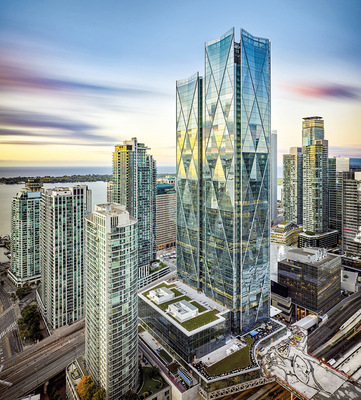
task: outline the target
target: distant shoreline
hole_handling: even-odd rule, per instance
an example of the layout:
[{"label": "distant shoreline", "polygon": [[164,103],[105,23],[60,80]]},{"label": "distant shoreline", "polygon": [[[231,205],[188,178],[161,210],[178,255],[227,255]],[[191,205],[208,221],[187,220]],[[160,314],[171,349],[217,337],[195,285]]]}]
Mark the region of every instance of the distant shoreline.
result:
[{"label": "distant shoreline", "polygon": [[[106,174],[90,174],[86,175],[73,175],[55,176],[51,176],[39,177],[43,183],[61,183],[82,182],[92,182],[103,181],[107,182],[112,180],[112,175]],[[30,178],[35,178],[33,177],[28,177],[20,176],[18,177],[9,177],[5,178],[5,177],[0,178],[0,183],[9,185],[16,184],[24,183]]]},{"label": "distant shoreline", "polygon": [[[112,181],[112,174],[90,174],[82,175],[76,174],[78,175],[51,176],[39,177],[43,183],[61,183],[84,182],[100,182],[98,181],[107,182]],[[21,176],[16,177],[0,177],[0,184],[10,185],[24,183],[30,178],[34,178],[33,176],[29,177]],[[170,173],[160,173],[156,175],[159,177],[170,175],[175,175]]]}]

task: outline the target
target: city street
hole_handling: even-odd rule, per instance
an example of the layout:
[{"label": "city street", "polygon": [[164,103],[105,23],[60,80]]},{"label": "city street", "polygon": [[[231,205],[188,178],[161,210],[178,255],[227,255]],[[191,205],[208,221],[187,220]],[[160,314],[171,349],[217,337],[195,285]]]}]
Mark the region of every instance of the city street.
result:
[{"label": "city street", "polygon": [[83,320],[61,329],[53,335],[19,354],[4,362],[4,368],[0,374],[0,379],[8,382],[12,384],[10,388],[0,384],[0,398],[11,400],[28,393],[54,376],[66,367],[69,363],[77,358],[85,352],[85,343],[84,320]]},{"label": "city street", "polygon": [[0,284],[0,302],[1,302],[0,306],[0,310],[2,309],[1,306],[2,306],[4,311],[8,308],[10,307],[10,296],[5,290],[3,286],[3,285]]},{"label": "city street", "polygon": [[4,282],[5,286],[0,284],[0,356],[0,363],[3,363],[7,359],[11,358],[13,354],[22,351],[22,344],[19,335],[17,320],[20,316],[19,304],[11,304],[10,295],[4,288],[11,289],[10,284],[5,277]]}]

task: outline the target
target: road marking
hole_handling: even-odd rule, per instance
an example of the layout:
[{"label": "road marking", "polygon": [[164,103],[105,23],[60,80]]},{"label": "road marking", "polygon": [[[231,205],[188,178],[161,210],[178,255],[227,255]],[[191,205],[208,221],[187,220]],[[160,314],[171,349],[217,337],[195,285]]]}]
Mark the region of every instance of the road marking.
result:
[{"label": "road marking", "polygon": [[15,321],[10,325],[2,332],[1,331],[0,338],[1,339],[8,333],[13,330],[16,330],[17,328],[17,322]]}]

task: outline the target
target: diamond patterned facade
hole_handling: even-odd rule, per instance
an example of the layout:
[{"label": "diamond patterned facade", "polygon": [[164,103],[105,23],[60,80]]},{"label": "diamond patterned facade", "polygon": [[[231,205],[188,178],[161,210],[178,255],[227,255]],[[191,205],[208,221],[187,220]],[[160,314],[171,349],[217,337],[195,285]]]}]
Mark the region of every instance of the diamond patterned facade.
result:
[{"label": "diamond patterned facade", "polygon": [[[233,28],[220,38],[206,43],[205,52],[205,71],[203,96],[198,95],[198,105],[194,105],[196,96],[191,96],[193,79],[177,82],[177,163],[178,221],[177,256],[179,278],[187,283],[204,291],[209,296],[232,309],[231,327],[233,332],[247,331],[258,322],[269,318],[270,282],[269,250],[270,232],[269,207],[270,197],[269,155],[270,145],[270,45],[267,39],[256,38],[242,30],[240,43],[235,42]],[[190,120],[197,121],[197,143],[202,148],[194,165],[195,174],[191,176],[184,165],[188,158],[191,166],[195,152],[190,155],[185,144],[191,131]],[[178,117],[185,108],[192,115],[192,110],[201,109],[203,100],[203,118],[190,117],[185,123]],[[190,206],[195,214],[194,224],[201,221],[195,229],[189,229],[193,222],[190,218],[184,217],[188,226],[181,225],[182,213],[186,214]],[[195,196],[186,204],[184,195],[187,185],[195,188]],[[198,90],[202,87],[201,80],[197,78]],[[186,92],[181,99],[180,91]]]},{"label": "diamond patterned facade", "polygon": [[201,221],[200,217],[201,209],[200,189],[202,180],[201,175],[202,111],[202,79],[197,74],[187,80],[182,80],[177,82],[177,196],[177,267],[179,279],[184,281],[196,288],[200,287],[200,243]]}]

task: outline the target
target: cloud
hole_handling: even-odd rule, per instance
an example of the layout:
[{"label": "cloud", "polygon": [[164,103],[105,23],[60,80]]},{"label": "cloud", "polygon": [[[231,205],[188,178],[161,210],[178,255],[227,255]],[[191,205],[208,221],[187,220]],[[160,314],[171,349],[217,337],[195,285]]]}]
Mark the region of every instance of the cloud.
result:
[{"label": "cloud", "polygon": [[92,130],[96,128],[96,126],[80,121],[76,121],[71,119],[49,114],[13,109],[6,109],[0,110],[0,120],[2,125],[26,127],[43,128],[52,128],[75,131]]},{"label": "cloud", "polygon": [[[103,142],[109,145],[113,144],[117,141],[114,137],[93,133],[98,127],[94,125],[85,122],[48,114],[10,109],[5,109],[0,112],[0,120],[3,127],[0,131],[0,136],[17,136],[46,137],[54,139],[65,139],[82,140],[90,142]],[[52,132],[42,132],[41,129],[47,129]],[[83,144],[91,145],[91,143],[85,143]]]},{"label": "cloud", "polygon": [[357,144],[346,146],[330,146],[329,149],[329,155],[330,157],[337,156],[344,157],[357,158],[361,158],[361,144]]},{"label": "cloud", "polygon": [[76,80],[71,80],[60,78],[47,77],[36,71],[19,66],[16,62],[4,58],[1,60],[0,69],[0,86],[4,89],[27,89],[40,91],[55,92],[69,91],[73,92],[84,93],[104,94],[120,96],[132,96],[136,97],[141,96],[148,96],[160,95],[164,94],[158,91],[141,89],[134,87],[122,86],[113,86],[99,85]]},{"label": "cloud", "polygon": [[62,146],[73,146],[98,147],[113,146],[109,143],[101,143],[79,142],[65,142],[43,141],[21,141],[18,140],[14,141],[0,141],[0,145],[20,145],[24,146],[33,145],[37,146],[48,145],[55,146],[53,145]]},{"label": "cloud", "polygon": [[361,87],[354,87],[338,84],[319,85],[315,84],[299,84],[297,85],[283,85],[283,87],[290,91],[303,97],[314,98],[334,99],[338,99],[361,100]]}]

